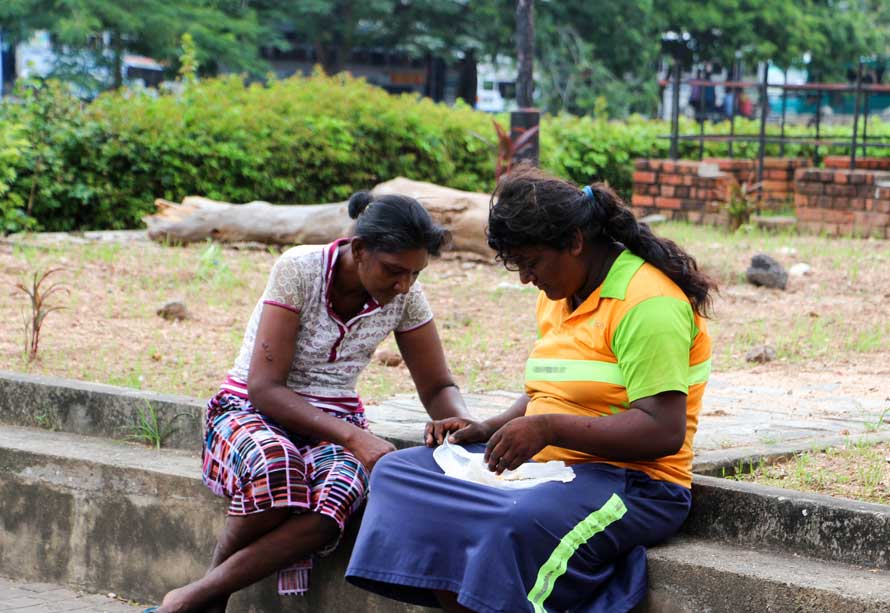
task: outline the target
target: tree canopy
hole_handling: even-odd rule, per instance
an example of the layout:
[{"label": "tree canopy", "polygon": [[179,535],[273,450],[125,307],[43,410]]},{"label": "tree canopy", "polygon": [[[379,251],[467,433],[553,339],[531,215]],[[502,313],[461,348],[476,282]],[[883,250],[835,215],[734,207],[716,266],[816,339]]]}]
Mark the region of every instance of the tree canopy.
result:
[{"label": "tree canopy", "polygon": [[[297,42],[313,47],[317,59],[329,73],[341,70],[355,48],[389,49],[418,58],[435,58],[453,65],[470,64],[497,55],[515,56],[515,0],[212,0],[145,0],[123,3],[116,0],[3,0],[0,4],[0,26],[6,39],[22,40],[37,29],[50,31],[53,44],[65,49],[56,71],[70,79],[83,74],[86,63],[103,68],[107,77],[102,88],[120,85],[120,57],[123,50],[146,54],[164,63],[171,75],[177,73],[180,38],[187,31],[195,42],[198,64],[206,74],[222,68],[261,75],[269,68],[259,54],[262,47],[284,48]],[[535,3],[536,53],[535,63],[540,103],[549,111],[591,112],[595,103],[615,114],[653,109],[657,101],[656,73],[660,57],[677,60],[687,67],[707,60],[728,65],[737,59],[749,67],[767,59],[782,67],[805,66],[813,79],[843,79],[861,56],[887,57],[890,50],[890,4],[881,0],[542,0]]]}]

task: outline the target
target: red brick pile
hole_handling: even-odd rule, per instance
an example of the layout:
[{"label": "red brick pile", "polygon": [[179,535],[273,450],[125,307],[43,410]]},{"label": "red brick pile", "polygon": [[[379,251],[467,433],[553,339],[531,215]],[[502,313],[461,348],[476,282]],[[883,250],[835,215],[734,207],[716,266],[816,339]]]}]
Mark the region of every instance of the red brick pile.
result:
[{"label": "red brick pile", "polygon": [[825,233],[831,235],[851,235],[890,238],[890,172],[876,172],[872,170],[826,169],[799,169],[795,175],[795,201],[798,228],[805,231]]},{"label": "red brick pile", "polygon": [[671,219],[685,220],[695,223],[722,224],[727,222],[728,215],[725,211],[731,188],[738,183],[731,174],[722,172],[713,165],[703,166],[701,162],[652,159],[640,159],[635,161],[635,171],[633,175],[633,186],[632,208],[639,217],[656,213]]}]

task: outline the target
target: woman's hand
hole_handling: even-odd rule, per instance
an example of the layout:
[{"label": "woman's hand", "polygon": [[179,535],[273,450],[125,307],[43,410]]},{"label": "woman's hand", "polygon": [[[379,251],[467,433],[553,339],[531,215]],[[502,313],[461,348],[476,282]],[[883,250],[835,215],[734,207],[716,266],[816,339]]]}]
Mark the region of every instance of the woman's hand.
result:
[{"label": "woman's hand", "polygon": [[543,415],[515,418],[507,423],[491,436],[485,451],[484,459],[487,463],[490,470],[499,474],[507,470],[514,470],[545,447],[550,444],[551,437],[547,421]]},{"label": "woman's hand", "polygon": [[424,436],[425,444],[429,447],[440,445],[444,442],[445,437],[450,435],[449,442],[463,444],[487,441],[492,433],[492,428],[484,422],[480,422],[461,417],[452,417],[444,419],[431,421],[426,424]]},{"label": "woman's hand", "polygon": [[349,441],[348,448],[356,457],[370,474],[374,466],[381,457],[396,450],[396,448],[389,442],[381,438],[366,431],[359,431],[356,435],[353,440]]}]

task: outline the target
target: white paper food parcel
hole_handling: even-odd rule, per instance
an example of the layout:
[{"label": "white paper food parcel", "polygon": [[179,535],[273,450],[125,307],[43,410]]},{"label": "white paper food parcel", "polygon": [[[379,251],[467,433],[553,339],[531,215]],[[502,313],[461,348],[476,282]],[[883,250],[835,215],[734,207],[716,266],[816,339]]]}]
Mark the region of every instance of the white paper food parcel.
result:
[{"label": "white paper food parcel", "polygon": [[489,470],[483,458],[484,453],[473,453],[458,445],[450,444],[446,438],[445,442],[434,450],[433,457],[447,476],[504,489],[518,489],[532,487],[549,481],[570,482],[576,477],[574,471],[562,461],[551,461],[544,463],[526,462],[515,470],[508,470],[499,475]]}]

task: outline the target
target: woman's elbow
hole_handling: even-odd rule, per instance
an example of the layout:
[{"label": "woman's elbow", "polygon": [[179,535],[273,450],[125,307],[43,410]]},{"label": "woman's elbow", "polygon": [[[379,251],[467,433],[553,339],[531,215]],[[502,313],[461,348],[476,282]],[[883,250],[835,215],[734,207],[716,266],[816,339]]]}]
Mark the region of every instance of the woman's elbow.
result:
[{"label": "woman's elbow", "polygon": [[258,409],[262,407],[266,404],[265,400],[268,394],[275,386],[271,382],[259,378],[249,377],[247,385],[248,397],[252,405]]},{"label": "woman's elbow", "polygon": [[661,442],[662,452],[658,457],[664,457],[674,455],[681,451],[685,442],[686,433],[684,427],[683,429],[673,428],[664,432]]}]

